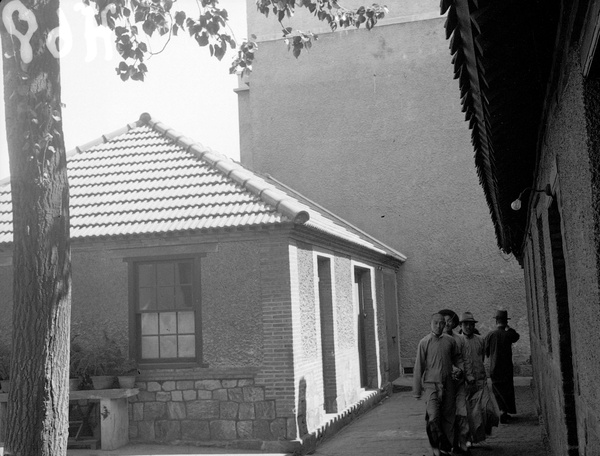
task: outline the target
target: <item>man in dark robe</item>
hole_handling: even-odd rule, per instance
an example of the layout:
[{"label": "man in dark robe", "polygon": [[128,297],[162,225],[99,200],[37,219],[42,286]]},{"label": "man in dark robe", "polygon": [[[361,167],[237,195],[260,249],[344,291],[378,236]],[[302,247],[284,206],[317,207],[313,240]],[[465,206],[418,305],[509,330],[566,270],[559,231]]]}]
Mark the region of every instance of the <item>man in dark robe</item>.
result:
[{"label": "man in dark robe", "polygon": [[445,319],[441,314],[437,313],[431,316],[431,332],[419,342],[415,361],[413,394],[419,400],[423,391],[427,402],[425,418],[427,422],[426,429],[429,440],[434,456],[449,454],[453,439],[453,429],[455,414],[455,391],[453,378],[462,375],[462,362],[457,344],[454,338],[444,333]]},{"label": "man in dark robe", "polygon": [[505,310],[498,310],[495,315],[496,323],[496,329],[487,334],[485,341],[485,352],[490,361],[490,375],[492,382],[493,391],[501,412],[500,423],[507,423],[511,414],[516,413],[516,409],[513,376],[512,344],[518,341],[520,336],[513,328],[508,327],[508,312]]}]

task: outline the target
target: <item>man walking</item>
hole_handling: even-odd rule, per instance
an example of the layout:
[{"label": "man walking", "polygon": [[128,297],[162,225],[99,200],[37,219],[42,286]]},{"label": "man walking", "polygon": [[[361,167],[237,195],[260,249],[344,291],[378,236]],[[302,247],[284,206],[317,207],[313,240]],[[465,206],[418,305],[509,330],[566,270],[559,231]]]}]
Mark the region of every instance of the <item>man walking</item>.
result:
[{"label": "man walking", "polygon": [[420,341],[418,345],[414,370],[414,377],[413,394],[418,400],[425,392],[426,404],[426,430],[434,456],[449,454],[453,437],[453,427],[455,412],[455,395],[453,377],[459,377],[462,373],[462,363],[457,343],[451,336],[444,334],[445,320],[441,314],[435,312],[430,319],[431,332]]},{"label": "man walking", "polygon": [[[469,427],[466,398],[465,380],[464,375],[459,378],[454,378],[455,398],[455,409],[454,432],[452,445],[454,449],[468,450],[467,444],[468,438],[470,432]],[[462,358],[462,346],[463,336],[453,331],[459,324],[459,317],[455,312],[449,309],[443,309],[438,312],[444,316],[446,322],[445,333],[454,338],[458,345]]]},{"label": "man walking", "polygon": [[512,344],[518,341],[520,336],[513,328],[508,327],[508,312],[505,310],[498,310],[495,315],[496,323],[496,329],[487,334],[485,341],[485,351],[486,355],[490,360],[490,376],[492,380],[493,391],[501,412],[500,423],[507,423],[511,413],[516,413],[513,373],[512,348]]},{"label": "man walking", "polygon": [[488,388],[486,373],[484,365],[485,353],[485,339],[476,333],[475,328],[476,321],[471,312],[464,312],[461,316],[460,321],[462,332],[460,346],[463,359],[464,374],[469,425],[467,433],[460,436],[459,447],[455,448],[455,454],[469,454],[468,443],[477,443],[485,440],[487,435],[491,434],[491,428],[498,425],[498,417],[499,413],[498,406]]}]

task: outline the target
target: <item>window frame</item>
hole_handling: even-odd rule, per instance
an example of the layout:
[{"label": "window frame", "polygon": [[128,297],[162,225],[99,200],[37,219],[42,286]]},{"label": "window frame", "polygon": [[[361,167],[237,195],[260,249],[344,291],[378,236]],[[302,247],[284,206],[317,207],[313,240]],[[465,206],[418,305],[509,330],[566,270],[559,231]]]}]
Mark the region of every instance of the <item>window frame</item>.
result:
[{"label": "window frame", "polygon": [[[129,350],[130,358],[135,360],[141,368],[165,368],[206,367],[203,362],[202,316],[201,311],[202,306],[201,267],[201,258],[206,255],[153,255],[124,259],[128,264],[128,289],[129,311]],[[193,297],[191,310],[194,311],[195,337],[195,349],[196,355],[194,359],[187,358],[182,360],[171,358],[163,360],[159,359],[144,360],[141,356],[141,329],[138,308],[138,298],[139,288],[137,271],[140,264],[167,262],[176,262],[178,261],[191,261],[192,267],[192,289]],[[176,312],[177,308],[172,310]]]}]

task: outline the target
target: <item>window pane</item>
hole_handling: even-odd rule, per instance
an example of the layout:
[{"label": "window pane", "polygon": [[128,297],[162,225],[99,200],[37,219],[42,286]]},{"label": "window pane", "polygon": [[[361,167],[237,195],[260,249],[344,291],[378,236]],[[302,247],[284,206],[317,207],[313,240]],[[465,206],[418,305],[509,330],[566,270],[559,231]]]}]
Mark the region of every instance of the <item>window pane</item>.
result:
[{"label": "window pane", "polygon": [[160,336],[160,358],[173,358],[177,357],[177,336]]},{"label": "window pane", "polygon": [[143,336],[141,339],[141,346],[142,358],[146,359],[159,358],[158,343],[158,336]]},{"label": "window pane", "polygon": [[154,264],[139,264],[138,267],[138,279],[139,277],[138,283],[139,287],[151,287],[155,286],[156,279],[155,266]]},{"label": "window pane", "polygon": [[195,357],[195,336],[191,335],[178,336],[179,350],[179,357],[184,358]]},{"label": "window pane", "polygon": [[196,358],[196,345],[199,341],[196,336],[196,332],[194,304],[195,297],[194,282],[194,262],[188,259],[179,261],[164,261],[137,263],[136,267],[137,291],[137,307],[139,331],[138,340],[140,351],[140,359],[173,361],[177,359],[190,358]]},{"label": "window pane", "polygon": [[156,282],[158,286],[174,285],[174,263],[166,262],[156,263],[157,271],[157,277]]},{"label": "window pane", "polygon": [[166,309],[167,310],[174,309],[175,303],[175,298],[174,287],[171,286],[167,287],[157,287],[157,302],[158,310]]},{"label": "window pane", "polygon": [[194,312],[178,312],[178,334],[195,334],[195,327]]},{"label": "window pane", "polygon": [[176,334],[176,312],[167,312],[165,313],[160,313],[160,334]]},{"label": "window pane", "polygon": [[192,284],[192,262],[181,262],[177,264],[176,279],[176,283],[181,284]]},{"label": "window pane", "polygon": [[141,335],[149,335],[158,334],[158,313],[145,313],[141,315]]},{"label": "window pane", "polygon": [[139,288],[138,299],[139,300],[138,305],[139,310],[156,310],[156,290],[153,288]]},{"label": "window pane", "polygon": [[180,309],[181,308],[192,308],[192,285],[182,285],[176,288],[176,308]]}]

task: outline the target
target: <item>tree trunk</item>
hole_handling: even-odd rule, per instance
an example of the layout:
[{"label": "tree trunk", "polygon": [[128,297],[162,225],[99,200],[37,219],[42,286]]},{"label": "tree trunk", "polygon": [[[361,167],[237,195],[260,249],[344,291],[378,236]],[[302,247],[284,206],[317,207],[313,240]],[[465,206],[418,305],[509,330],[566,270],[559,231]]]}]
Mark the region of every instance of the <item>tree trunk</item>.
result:
[{"label": "tree trunk", "polygon": [[[50,51],[46,41],[49,32],[58,26],[58,0],[2,1],[3,23],[1,33],[4,62],[4,94],[11,180],[13,219],[13,333],[10,375],[11,385],[8,401],[7,433],[4,454],[23,456],[65,455],[68,436],[68,397],[71,277],[69,227],[69,202],[64,143],[62,132],[60,86],[60,62]],[[19,11],[11,15],[6,11],[16,7]],[[31,56],[27,55],[27,46],[31,46]]]}]

